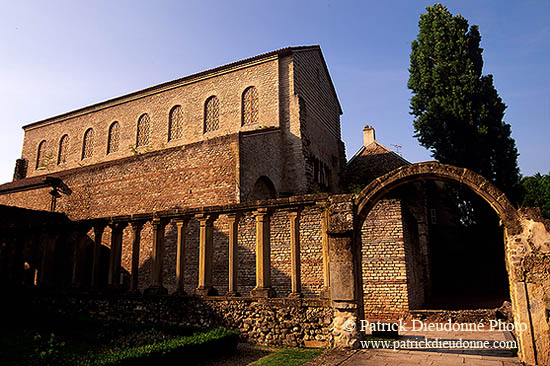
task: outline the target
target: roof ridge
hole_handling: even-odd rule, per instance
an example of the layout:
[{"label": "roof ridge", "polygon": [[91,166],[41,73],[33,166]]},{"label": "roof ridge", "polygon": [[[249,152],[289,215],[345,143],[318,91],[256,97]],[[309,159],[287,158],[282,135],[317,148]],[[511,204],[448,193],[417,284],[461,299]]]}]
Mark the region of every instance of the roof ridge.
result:
[{"label": "roof ridge", "polygon": [[48,122],[53,122],[58,119],[65,118],[71,118],[71,116],[80,112],[93,112],[95,108],[106,105],[113,102],[120,101],[123,103],[125,99],[166,87],[213,73],[228,69],[277,55],[281,56],[292,53],[293,51],[317,50],[321,51],[320,45],[310,45],[306,46],[292,46],[281,48],[250,57],[242,59],[184,76],[180,78],[164,82],[125,94],[92,104],[50,117],[26,124],[22,127],[24,130]]}]

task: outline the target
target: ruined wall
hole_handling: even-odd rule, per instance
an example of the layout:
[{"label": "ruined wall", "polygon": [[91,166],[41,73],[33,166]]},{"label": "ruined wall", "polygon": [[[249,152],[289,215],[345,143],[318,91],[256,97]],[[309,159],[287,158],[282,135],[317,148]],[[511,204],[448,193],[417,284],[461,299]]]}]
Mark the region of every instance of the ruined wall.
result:
[{"label": "ruined wall", "polygon": [[518,330],[522,324],[528,329],[516,333],[520,343],[520,359],[528,364],[546,365],[550,364],[550,220],[542,218],[538,209],[528,209],[520,211],[522,231],[511,235],[506,235],[506,258],[510,282],[510,291],[515,325]]},{"label": "ruined wall", "polygon": [[326,347],[331,340],[332,309],[327,301],[308,299],[276,299],[260,300],[249,298],[235,298],[231,299],[216,297],[205,299],[166,296],[158,297],[135,297],[127,296],[107,297],[75,295],[71,296],[38,298],[33,299],[33,305],[42,312],[59,313],[70,317],[82,313],[100,318],[116,319],[127,322],[172,324],[182,326],[206,328],[222,326],[240,331],[241,340],[256,344],[276,346]]},{"label": "ruined wall", "polygon": [[[238,135],[229,135],[181,147],[136,156],[116,161],[83,168],[66,171],[58,175],[73,192],[69,195],[63,195],[57,201],[57,211],[66,213],[70,219],[77,220],[133,214],[182,207],[191,207],[229,203],[238,201],[237,181],[238,177],[236,170],[238,162]],[[36,209],[49,210],[52,197],[48,193],[50,189],[43,189],[0,195],[0,204]]]},{"label": "ruined wall", "polygon": [[[23,147],[22,157],[28,160],[28,177],[40,175],[131,156],[136,152],[146,152],[184,145],[229,134],[258,128],[262,126],[279,126],[279,110],[278,67],[277,59],[269,58],[260,62],[249,63],[205,75],[186,78],[157,86],[30,125],[26,126]],[[255,86],[258,94],[258,104],[259,122],[253,125],[242,126],[242,94],[248,86]],[[214,94],[219,99],[219,130],[203,133],[205,101]],[[177,105],[181,106],[183,113],[183,133],[181,138],[172,141],[168,140],[168,124],[170,110]],[[150,116],[150,144],[136,149],[137,121],[144,112]],[[108,132],[110,125],[116,121],[120,124],[119,151],[107,155]],[[93,154],[91,158],[82,159],[82,152],[84,133],[89,128],[93,128],[95,133]],[[66,133],[69,137],[68,162],[57,165],[57,159],[60,140]],[[46,141],[47,162],[44,167],[36,169],[37,148],[42,140]]]}]

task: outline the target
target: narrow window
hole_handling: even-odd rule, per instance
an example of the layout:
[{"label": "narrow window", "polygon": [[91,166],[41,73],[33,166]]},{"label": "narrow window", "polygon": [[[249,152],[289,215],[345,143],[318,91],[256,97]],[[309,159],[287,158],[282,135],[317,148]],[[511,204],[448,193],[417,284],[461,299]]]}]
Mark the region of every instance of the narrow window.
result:
[{"label": "narrow window", "polygon": [[119,149],[120,130],[120,126],[118,122],[114,121],[109,128],[108,139],[107,154],[113,153],[118,151]]},{"label": "narrow window", "polygon": [[65,134],[60,140],[58,154],[57,164],[59,165],[64,164],[66,163],[68,154],[69,136]]},{"label": "narrow window", "polygon": [[177,105],[172,108],[169,115],[169,141],[180,139],[183,135],[183,111],[181,106]]},{"label": "narrow window", "polygon": [[91,127],[85,132],[84,136],[82,154],[82,159],[90,158],[93,156],[94,144],[94,131]]},{"label": "narrow window", "polygon": [[36,162],[36,169],[42,168],[45,167],[46,145],[46,141],[42,140],[39,144],[38,146]]},{"label": "narrow window", "polygon": [[208,98],[205,104],[204,121],[204,132],[208,132],[216,130],[219,128],[219,102],[217,96],[212,96]]},{"label": "narrow window", "polygon": [[139,147],[147,145],[150,143],[150,118],[148,114],[144,114],[139,118],[137,126],[137,132],[136,147]]},{"label": "narrow window", "polygon": [[246,89],[243,94],[242,99],[242,125],[247,125],[254,124],[258,122],[258,97],[256,87],[252,86]]},{"label": "narrow window", "polygon": [[300,113],[299,117],[300,123],[302,128],[305,128],[307,120],[307,111],[306,104],[305,100],[301,97],[299,99],[299,113]]}]

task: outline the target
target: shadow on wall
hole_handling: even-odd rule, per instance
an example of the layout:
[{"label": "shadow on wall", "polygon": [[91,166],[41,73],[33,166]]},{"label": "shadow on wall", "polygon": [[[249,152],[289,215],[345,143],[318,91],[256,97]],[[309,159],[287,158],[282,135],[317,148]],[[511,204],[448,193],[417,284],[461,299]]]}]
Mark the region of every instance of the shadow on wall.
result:
[{"label": "shadow on wall", "polygon": [[[284,211],[275,211],[271,218],[271,273],[272,287],[276,292],[276,297],[286,297],[291,291],[291,255],[289,222],[288,213]],[[312,218],[307,216],[303,219],[308,227],[300,231],[301,251],[301,274],[302,292],[305,297],[318,297],[322,289],[323,279],[322,234],[320,224],[312,229],[309,223]],[[251,291],[256,285],[256,235],[255,218],[252,213],[244,213],[239,221],[237,275],[236,290],[243,296],[249,296]],[[219,295],[224,296],[229,290],[229,224],[226,216],[222,215],[215,222],[213,231],[212,286],[217,289]],[[198,285],[199,255],[199,221],[192,217],[186,227],[185,244],[184,289],[190,295]],[[177,228],[173,221],[166,225],[163,247],[162,282],[170,294],[176,290]],[[143,226],[141,237],[138,288],[142,291],[151,285],[152,259],[152,225],[148,222]],[[75,283],[83,288],[88,288],[91,281],[93,246],[93,240],[88,236],[81,244],[80,255],[77,263]],[[121,283],[123,288],[129,289],[131,278],[132,245],[130,228],[124,229],[121,267]],[[107,284],[107,275],[109,270],[110,248],[104,243],[109,243],[109,233],[107,229],[103,239],[99,285],[104,288]]]}]

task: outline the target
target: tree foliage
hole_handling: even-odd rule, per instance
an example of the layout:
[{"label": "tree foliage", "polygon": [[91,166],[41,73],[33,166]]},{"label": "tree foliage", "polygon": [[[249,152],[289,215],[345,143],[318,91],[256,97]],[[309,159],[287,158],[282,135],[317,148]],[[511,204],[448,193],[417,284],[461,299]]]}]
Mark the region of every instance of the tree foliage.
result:
[{"label": "tree foliage", "polygon": [[411,101],[411,114],[415,116],[414,124],[415,135],[423,146],[430,150],[433,157],[441,162],[467,168],[479,173],[491,181],[512,199],[517,199],[517,189],[520,176],[517,161],[518,153],[511,132],[510,125],[503,121],[506,106],[501,99],[493,84],[493,75],[482,75],[483,61],[480,45],[481,37],[477,26],[469,26],[467,20],[460,15],[454,16],[441,3],[427,8],[427,13],[420,15],[418,38],[412,43],[408,86],[413,94]]},{"label": "tree foliage", "polygon": [[550,174],[542,175],[538,173],[533,176],[524,177],[521,181],[521,185],[523,193],[522,197],[521,206],[528,207],[540,207],[543,216],[550,219]]}]

